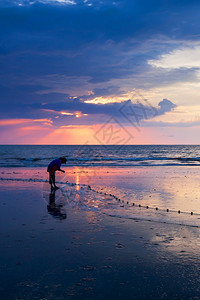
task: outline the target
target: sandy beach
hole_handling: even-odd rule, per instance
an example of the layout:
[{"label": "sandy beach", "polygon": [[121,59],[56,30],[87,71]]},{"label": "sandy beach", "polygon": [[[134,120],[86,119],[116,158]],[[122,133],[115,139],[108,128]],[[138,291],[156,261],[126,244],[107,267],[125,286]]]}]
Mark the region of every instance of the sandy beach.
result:
[{"label": "sandy beach", "polygon": [[[75,167],[66,169],[66,175],[58,175],[57,179],[60,189],[52,195],[48,183],[39,180],[46,180],[47,176],[44,168],[2,168],[0,177],[1,199],[1,244],[0,248],[1,258],[0,264],[1,272],[0,291],[1,299],[135,299],[199,299],[199,269],[200,265],[199,246],[199,236],[200,232],[198,211],[200,212],[199,196],[198,169],[190,167],[167,167],[164,171],[160,168],[87,168]],[[168,208],[171,212],[163,212]],[[22,181],[27,179],[36,181]],[[68,180],[68,185],[64,184]]]}]

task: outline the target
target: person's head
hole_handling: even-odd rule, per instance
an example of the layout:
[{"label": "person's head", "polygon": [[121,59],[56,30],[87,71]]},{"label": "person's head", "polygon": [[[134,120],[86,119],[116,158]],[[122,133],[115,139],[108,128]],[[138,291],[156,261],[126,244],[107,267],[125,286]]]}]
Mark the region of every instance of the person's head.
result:
[{"label": "person's head", "polygon": [[66,163],[67,159],[64,157],[60,157],[61,163],[67,164]]}]

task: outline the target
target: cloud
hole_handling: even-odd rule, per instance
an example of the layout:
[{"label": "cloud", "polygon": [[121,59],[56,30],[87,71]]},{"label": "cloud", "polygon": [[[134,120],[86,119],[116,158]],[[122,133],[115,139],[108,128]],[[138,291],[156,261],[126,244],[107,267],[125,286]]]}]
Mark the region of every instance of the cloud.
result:
[{"label": "cloud", "polygon": [[156,60],[149,60],[148,62],[149,64],[158,68],[170,69],[187,68],[194,68],[199,69],[200,67],[200,59],[199,55],[200,51],[200,46],[199,44],[196,44],[185,47],[182,47],[178,49],[176,49],[169,53],[161,55],[160,59]]},{"label": "cloud", "polygon": [[144,123],[143,124],[144,127],[168,127],[179,128],[177,127],[184,128],[189,128],[200,127],[200,120],[196,121],[191,121],[175,122],[166,122],[158,121],[154,121],[150,120],[152,121],[147,121]]},{"label": "cloud", "polygon": [[71,0],[34,0],[36,1],[32,1],[32,3],[37,3],[37,2],[45,4],[56,4],[60,3],[58,4],[63,4],[63,5],[65,4],[70,5],[68,4],[73,5],[77,4],[76,3],[75,1]]},{"label": "cloud", "polygon": [[162,115],[166,113],[167,112],[168,112],[172,111],[175,107],[176,109],[176,105],[169,100],[167,99],[163,99],[162,101],[158,103],[159,108],[157,112],[158,112],[158,115]]},{"label": "cloud", "polygon": [[2,0],[1,6],[16,6],[20,7],[27,6],[32,6],[38,3],[40,3],[46,5],[59,5],[57,4],[64,5],[74,5],[77,3],[73,0],[17,0],[19,1],[13,0]]},{"label": "cloud", "polygon": [[53,122],[49,119],[1,119],[0,122],[0,126],[12,126],[21,125],[26,123],[37,122],[42,124],[43,125],[51,126],[51,125]]},{"label": "cloud", "polygon": [[48,104],[40,105],[34,105],[34,109],[36,109],[38,114],[46,115],[46,118],[52,118],[54,126],[82,125],[102,124],[108,121],[108,119],[112,118],[112,122],[120,122],[121,124],[132,125],[136,126],[140,125],[141,121],[152,119],[160,115],[164,115],[165,113],[173,110],[177,106],[169,100],[165,99],[159,103],[158,107],[152,106],[146,99],[142,99],[135,101],[128,100],[124,101],[105,104],[100,103],[96,104],[92,103],[86,103],[78,98],[74,99],[71,99],[71,101],[65,102],[60,102]]},{"label": "cloud", "polygon": [[[69,97],[82,97],[83,101],[95,97],[122,97],[135,89],[147,90],[151,88],[173,84],[177,82],[198,81],[198,73],[192,62],[189,68],[176,69],[156,68],[154,64],[149,62],[158,62],[162,55],[176,54],[176,49],[183,49],[190,42],[194,43],[198,38],[198,29],[200,13],[198,1],[170,1],[134,1],[130,0],[112,1],[79,1],[29,0],[25,1],[1,1],[0,8],[1,45],[0,50],[1,68],[0,72],[1,112],[0,117],[5,118],[19,118],[23,115],[36,119],[41,103],[47,103],[46,108],[55,110],[70,109]],[[95,109],[88,104],[82,105],[80,101],[76,103],[76,108],[86,114],[94,114]],[[109,115],[109,110],[118,109],[117,104],[102,108],[98,106],[99,114]],[[62,3],[67,5],[55,5],[56,1]],[[87,91],[92,91],[90,97]],[[24,4],[19,8],[18,3]],[[77,5],[71,5],[73,1]],[[88,6],[91,2],[93,6]]]}]

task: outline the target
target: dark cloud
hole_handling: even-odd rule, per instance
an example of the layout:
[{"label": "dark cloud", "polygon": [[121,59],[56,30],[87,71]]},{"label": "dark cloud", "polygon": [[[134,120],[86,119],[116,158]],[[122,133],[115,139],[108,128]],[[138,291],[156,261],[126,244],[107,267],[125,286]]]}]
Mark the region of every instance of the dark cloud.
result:
[{"label": "dark cloud", "polygon": [[169,100],[167,99],[163,99],[162,101],[158,103],[159,108],[158,110],[158,114],[161,115],[167,113],[165,112],[170,112],[172,110],[177,106]]},{"label": "dark cloud", "polygon": [[[9,112],[2,109],[0,114],[1,118],[27,118],[34,119],[47,118],[52,120],[54,126],[73,125],[71,124],[81,125],[102,124],[112,117],[114,121],[120,122],[125,125],[140,124],[141,121],[152,119],[158,115],[162,115],[172,110],[177,106],[170,101],[171,100],[164,99],[159,103],[157,107],[152,106],[148,100],[142,98],[139,100],[128,100],[118,103],[117,102],[104,104],[85,103],[82,99],[87,96],[83,96],[73,99],[70,97],[66,98],[66,101],[54,101],[50,103],[37,103],[30,105],[22,104],[18,105],[14,104],[10,108]],[[76,112],[81,112],[81,118],[76,118]],[[71,113],[73,115],[62,115],[61,112]]]},{"label": "dark cloud", "polygon": [[[67,102],[59,102],[50,104],[38,105],[34,105],[33,109],[37,110],[37,115],[42,115],[53,120],[54,124],[58,126],[65,125],[76,124],[83,125],[81,124],[89,125],[98,123],[100,124],[105,122],[112,117],[114,122],[115,121],[119,122],[125,125],[133,125],[137,126],[141,124],[139,122],[151,119],[159,115],[163,115],[167,112],[169,112],[177,106],[170,101],[171,100],[163,99],[158,105],[158,107],[153,107],[147,100],[143,99],[135,101],[128,100],[120,103],[98,104],[88,103],[84,103],[77,98]],[[82,118],[76,118],[75,115],[61,115],[60,112],[62,111],[71,113],[82,112]],[[87,116],[83,116],[83,114],[87,114]]]},{"label": "dark cloud", "polygon": [[[152,66],[148,65],[148,60],[159,58],[162,53],[166,53],[183,44],[185,40],[197,41],[199,30],[200,5],[199,1],[160,1],[156,0],[146,1],[142,0],[100,1],[84,1],[74,0],[75,5],[63,5],[55,1],[4,1],[0,2],[0,61],[1,65],[0,74],[1,85],[0,87],[2,112],[3,116],[37,115],[41,103],[47,102],[46,106],[55,109],[72,109],[68,96],[86,95],[88,90],[93,90],[93,95],[81,96],[83,100],[90,99],[94,96],[122,95],[128,89],[141,88],[145,89],[161,85],[165,85],[175,82],[195,79],[197,69],[165,70],[159,69],[155,70]],[[77,109],[89,114],[95,114],[97,107],[100,114],[108,113],[114,109],[110,103],[106,106],[93,106],[84,104],[80,101],[76,103]],[[119,105],[115,104],[116,111]],[[19,6],[20,2],[24,6]]]}]

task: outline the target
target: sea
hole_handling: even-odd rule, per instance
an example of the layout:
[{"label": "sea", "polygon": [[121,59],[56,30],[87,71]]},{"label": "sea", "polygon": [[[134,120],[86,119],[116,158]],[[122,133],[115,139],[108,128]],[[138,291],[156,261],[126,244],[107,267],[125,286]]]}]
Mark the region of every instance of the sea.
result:
[{"label": "sea", "polygon": [[0,145],[0,167],[46,167],[51,160],[63,156],[67,158],[67,166],[107,166],[112,167],[160,166],[200,166],[200,145]]}]

